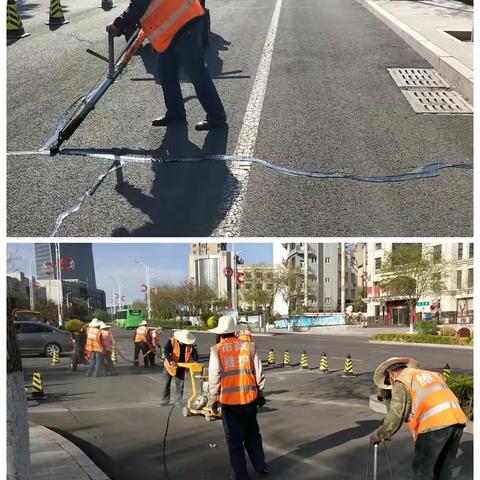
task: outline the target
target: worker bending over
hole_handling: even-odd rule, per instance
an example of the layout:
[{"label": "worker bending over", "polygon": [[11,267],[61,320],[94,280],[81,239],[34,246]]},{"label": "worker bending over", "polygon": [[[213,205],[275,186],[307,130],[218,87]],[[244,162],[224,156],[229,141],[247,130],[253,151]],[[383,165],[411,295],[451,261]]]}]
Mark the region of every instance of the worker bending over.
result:
[{"label": "worker bending over", "polygon": [[254,341],[252,336],[251,329],[248,322],[244,319],[242,319],[238,321],[238,326],[241,328],[236,333],[236,337],[243,341],[247,341],[252,342]]},{"label": "worker bending over", "polygon": [[171,384],[174,383],[174,391],[172,403],[177,407],[183,407],[182,403],[184,387],[185,373],[186,368],[177,366],[178,362],[186,363],[198,361],[198,352],[194,345],[196,340],[193,334],[187,330],[178,330],[174,332],[174,336],[170,338],[165,346],[164,353],[164,368],[163,373],[165,381],[161,401],[162,406],[170,405],[171,397]]},{"label": "worker bending over", "polygon": [[141,352],[145,368],[148,368],[150,363],[149,355],[150,349],[150,336],[149,331],[148,324],[144,319],[139,325],[135,332],[134,341],[134,366],[138,367],[139,363],[138,359],[140,351]]},{"label": "worker bending over", "polygon": [[161,328],[150,328],[149,331],[149,338],[150,342],[149,346],[150,350],[149,357],[150,365],[151,367],[155,367],[155,359],[157,351],[157,347],[161,344],[160,343]]},{"label": "worker bending over", "polygon": [[374,374],[374,382],[381,391],[391,391],[391,398],[389,410],[380,429],[371,435],[370,440],[373,445],[391,438],[398,430],[403,422],[407,422],[415,443],[413,463],[413,480],[451,480],[453,468],[460,442],[467,419],[461,408],[457,398],[446,384],[442,375],[438,373],[419,369],[419,362],[411,358],[393,357],[379,365]]},{"label": "worker bending over", "polygon": [[231,478],[237,480],[247,480],[248,476],[244,450],[246,450],[255,469],[260,474],[267,475],[268,471],[266,466],[262,440],[257,419],[257,409],[265,404],[263,393],[265,378],[260,360],[257,355],[254,343],[241,340],[234,335],[240,328],[231,316],[221,316],[217,327],[208,331],[221,336],[221,341],[211,348],[209,367],[209,391],[212,410],[216,411],[221,404],[222,420],[231,463],[234,473]]}]

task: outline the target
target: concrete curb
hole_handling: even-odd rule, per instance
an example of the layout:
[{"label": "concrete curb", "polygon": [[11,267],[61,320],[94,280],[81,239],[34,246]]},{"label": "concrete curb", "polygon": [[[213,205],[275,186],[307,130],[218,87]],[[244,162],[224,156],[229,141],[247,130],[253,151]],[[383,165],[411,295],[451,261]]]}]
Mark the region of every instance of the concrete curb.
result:
[{"label": "concrete curb", "polygon": [[388,26],[422,57],[435,68],[440,75],[466,99],[473,104],[474,92],[474,74],[472,70],[404,23],[380,6],[373,0],[357,0],[375,16]]},{"label": "concrete curb", "polygon": [[78,465],[79,468],[92,480],[110,480],[110,478],[79,448],[73,443],[61,435],[41,425],[36,424],[32,422],[29,422],[30,430],[35,429],[35,436],[41,436],[43,435],[48,437],[59,446],[59,449],[62,449],[70,455]]},{"label": "concrete curb", "polygon": [[407,342],[387,341],[373,340],[369,340],[369,343],[376,344],[398,345],[405,346],[409,346],[409,345],[429,347],[445,348],[462,349],[468,349],[472,350],[475,348],[472,346],[450,345],[440,344],[421,343],[415,342]]}]

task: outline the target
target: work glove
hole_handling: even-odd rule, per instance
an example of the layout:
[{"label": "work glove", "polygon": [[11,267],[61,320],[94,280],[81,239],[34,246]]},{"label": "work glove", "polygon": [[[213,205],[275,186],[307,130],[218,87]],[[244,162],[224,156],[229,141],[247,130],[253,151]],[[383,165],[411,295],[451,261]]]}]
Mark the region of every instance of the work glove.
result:
[{"label": "work glove", "polygon": [[266,400],[265,397],[261,396],[260,396],[258,397],[257,398],[257,408],[261,408],[262,407],[266,404]]},{"label": "work glove", "polygon": [[218,410],[220,403],[219,401],[213,401],[211,404],[211,408],[212,412],[216,413],[217,411],[218,413]]},{"label": "work glove", "polygon": [[382,440],[379,435],[378,431],[377,429],[370,437],[370,444],[373,445],[378,444],[382,442]]}]

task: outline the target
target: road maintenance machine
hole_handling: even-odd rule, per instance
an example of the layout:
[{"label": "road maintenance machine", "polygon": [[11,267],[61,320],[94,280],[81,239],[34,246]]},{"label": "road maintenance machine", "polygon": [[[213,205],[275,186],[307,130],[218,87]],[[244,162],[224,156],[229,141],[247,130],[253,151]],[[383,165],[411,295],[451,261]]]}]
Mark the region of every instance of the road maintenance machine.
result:
[{"label": "road maintenance machine", "polygon": [[221,418],[221,410],[214,412],[208,404],[208,378],[205,366],[200,363],[187,363],[179,362],[176,366],[186,368],[189,372],[192,389],[192,393],[187,402],[187,405],[182,410],[182,414],[186,417],[192,415],[203,415],[206,421],[211,421],[217,418]]}]

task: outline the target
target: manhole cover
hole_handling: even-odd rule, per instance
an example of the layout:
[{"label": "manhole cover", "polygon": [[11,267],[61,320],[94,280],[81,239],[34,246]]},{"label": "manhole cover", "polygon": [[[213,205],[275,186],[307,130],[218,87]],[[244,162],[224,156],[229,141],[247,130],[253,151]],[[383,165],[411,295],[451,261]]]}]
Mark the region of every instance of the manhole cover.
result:
[{"label": "manhole cover", "polygon": [[469,114],[473,113],[472,107],[465,102],[456,92],[441,90],[402,90],[403,95],[406,97],[415,112],[422,113],[451,114]]},{"label": "manhole cover", "polygon": [[449,88],[448,84],[440,77],[434,69],[397,68],[387,68],[388,71],[397,85],[398,86],[404,88]]}]

